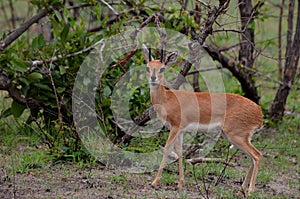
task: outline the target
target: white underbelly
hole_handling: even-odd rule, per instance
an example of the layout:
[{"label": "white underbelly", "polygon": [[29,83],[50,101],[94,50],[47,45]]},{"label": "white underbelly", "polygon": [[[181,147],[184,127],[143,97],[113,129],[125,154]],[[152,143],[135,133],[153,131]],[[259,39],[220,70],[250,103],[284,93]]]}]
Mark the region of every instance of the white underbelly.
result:
[{"label": "white underbelly", "polygon": [[222,130],[222,128],[221,123],[216,123],[206,124],[193,123],[189,124],[180,131],[190,131],[194,130],[199,131],[218,131]]}]

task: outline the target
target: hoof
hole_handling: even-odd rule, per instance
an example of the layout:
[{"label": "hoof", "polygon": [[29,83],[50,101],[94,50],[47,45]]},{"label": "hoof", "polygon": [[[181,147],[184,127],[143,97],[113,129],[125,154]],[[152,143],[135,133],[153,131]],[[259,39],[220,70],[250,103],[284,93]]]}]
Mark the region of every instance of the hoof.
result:
[{"label": "hoof", "polygon": [[179,190],[183,188],[183,184],[182,183],[178,183],[177,187]]},{"label": "hoof", "polygon": [[236,195],[238,198],[245,198],[246,196],[245,192],[243,192],[245,191],[241,189],[241,191],[240,189]]},{"label": "hoof", "polygon": [[157,189],[158,189],[157,183],[156,182],[152,182],[151,185],[152,188]]}]

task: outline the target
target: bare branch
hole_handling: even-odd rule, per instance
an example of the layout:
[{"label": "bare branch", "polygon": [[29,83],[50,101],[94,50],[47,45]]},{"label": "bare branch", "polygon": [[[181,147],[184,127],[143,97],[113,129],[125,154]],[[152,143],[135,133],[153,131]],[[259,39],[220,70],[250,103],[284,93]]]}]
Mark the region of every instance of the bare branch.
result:
[{"label": "bare branch", "polygon": [[101,40],[90,46],[81,50],[64,56],[62,55],[54,56],[49,60],[37,60],[31,61],[32,66],[28,68],[28,70],[29,72],[35,70],[36,67],[48,62],[55,62],[62,58],[68,58],[73,57],[86,53],[90,51],[100,44],[103,44],[104,39],[101,39]]},{"label": "bare branch", "polygon": [[[112,65],[112,69],[113,68],[117,66],[120,65],[125,62],[127,62],[130,58],[136,54],[137,50],[138,49],[136,49],[132,51],[127,55],[116,63],[117,64]],[[124,73],[125,72],[126,72],[123,67],[121,67]]]},{"label": "bare branch", "polygon": [[202,1],[198,0],[196,1],[198,2],[205,7],[209,9],[211,9],[210,5]]},{"label": "bare branch", "polygon": [[235,48],[239,48],[240,44],[239,42],[238,44],[230,45],[232,46],[220,47],[219,50],[220,52],[229,51],[231,51],[235,49]]},{"label": "bare branch", "polygon": [[279,19],[278,34],[278,80],[281,81],[282,79],[282,71],[283,73],[282,64],[282,26],[283,14],[283,10],[285,2],[285,0],[282,0],[282,2],[280,6],[279,5],[280,9]]},{"label": "bare branch", "polygon": [[[227,68],[232,74],[232,75],[238,79],[241,85],[244,92],[249,94],[249,96],[245,96],[257,103],[259,98],[258,95],[253,96],[251,95],[253,90],[257,91],[256,90],[256,88],[254,84],[252,79],[248,77],[250,73],[243,71],[247,68],[251,68],[246,65],[244,65],[237,63],[223,55],[218,49],[214,47],[207,44],[206,43],[203,47],[208,53],[212,58],[214,60],[216,60],[220,62],[224,68]],[[253,98],[255,99],[251,99],[251,97]]]},{"label": "bare branch", "polygon": [[205,72],[210,71],[223,69],[222,68],[221,66],[216,66],[218,67],[214,66],[211,66],[213,67],[199,69],[189,72],[188,72],[186,76],[190,75],[197,74],[200,72]]},{"label": "bare branch", "polygon": [[[60,124],[62,124],[62,120],[61,105],[62,102],[60,100],[58,95],[56,86],[52,75],[51,68],[51,67],[47,67],[48,77],[49,75],[51,86],[52,86],[55,97],[55,98],[57,105],[57,109],[58,113],[57,111],[58,117],[58,124],[62,125]],[[50,64],[50,66],[52,65],[52,61]]]},{"label": "bare branch", "polygon": [[44,9],[36,15],[27,21],[21,26],[15,30],[9,35],[8,36],[5,40],[0,41],[0,50],[3,50],[7,47],[14,41],[24,33],[29,27],[35,23],[36,23],[41,19],[47,15],[50,11],[50,9]]},{"label": "bare branch", "polygon": [[19,90],[17,88],[12,82],[4,71],[0,68],[0,90],[4,90],[8,91],[11,98],[17,102],[31,108],[38,107],[42,107],[44,106],[43,102],[30,98],[28,98],[28,99],[21,95]]},{"label": "bare branch", "polygon": [[227,2],[221,5],[217,6],[212,9],[211,8],[208,12],[208,16],[204,25],[204,26],[201,27],[201,31],[194,39],[198,41],[200,45],[202,45],[209,34],[211,34],[213,30],[212,31],[212,27],[216,20],[220,14],[226,12],[230,2],[230,0],[227,1]]},{"label": "bare branch", "polygon": [[186,160],[186,162],[193,165],[193,164],[204,163],[221,163],[231,167],[235,167],[237,165],[232,163],[231,163],[224,160],[220,158],[206,158],[199,157],[195,158],[191,158]]},{"label": "bare branch", "polygon": [[147,25],[155,19],[155,15],[152,15],[148,17],[139,27],[140,28],[137,28],[132,32],[130,36],[132,40],[136,40],[135,39],[137,35],[137,34],[140,30],[141,29]]},{"label": "bare branch", "polygon": [[[26,31],[27,31],[29,27],[36,23],[41,19],[45,17],[51,12],[56,9],[60,9],[60,8],[53,6],[55,7],[48,8],[43,10],[34,16],[19,27],[16,29],[5,38],[4,40],[0,41],[0,50],[4,50],[6,48],[13,42],[18,38]],[[69,7],[66,9],[73,9],[83,7],[91,6],[91,4],[81,4],[81,5]]]},{"label": "bare branch", "polygon": [[99,1],[107,6],[115,15],[119,15],[120,14],[116,11],[115,10],[110,4],[103,0],[97,0]]},{"label": "bare branch", "polygon": [[222,32],[230,32],[239,33],[239,34],[243,33],[243,31],[234,29],[216,29],[218,30],[214,30],[213,33]]}]

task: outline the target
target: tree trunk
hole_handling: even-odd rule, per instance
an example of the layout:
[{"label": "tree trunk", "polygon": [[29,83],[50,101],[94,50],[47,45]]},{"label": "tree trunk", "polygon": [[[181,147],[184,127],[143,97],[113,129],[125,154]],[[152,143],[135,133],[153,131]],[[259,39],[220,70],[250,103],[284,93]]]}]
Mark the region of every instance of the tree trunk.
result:
[{"label": "tree trunk", "polygon": [[282,2],[280,6],[279,25],[278,23],[278,62],[279,60],[278,65],[278,81],[282,81],[282,76],[283,72],[282,67],[282,25],[283,17],[283,13],[285,2],[285,0],[282,0]]},{"label": "tree trunk", "polygon": [[252,15],[253,15],[253,8],[251,0],[239,0],[239,6],[241,21],[241,32],[242,32],[241,36],[241,40],[239,54],[239,59],[240,63],[247,67],[252,68],[253,64],[254,41],[254,29],[252,25],[250,25],[254,23]]},{"label": "tree trunk", "polygon": [[[252,5],[252,0],[239,0],[239,6],[241,21],[241,38],[239,54],[239,65],[248,69],[252,69],[254,61],[253,57],[254,47],[254,27],[250,24],[254,24],[254,20],[253,16],[255,12],[255,10]],[[244,96],[248,98],[258,104],[260,97],[258,96],[257,89],[253,80],[251,73],[247,71],[239,71],[238,74],[237,79],[240,81],[242,89],[244,92]]]},{"label": "tree trunk", "polygon": [[244,96],[256,103],[259,104],[260,97],[258,96],[257,89],[254,82],[251,74],[254,61],[253,55],[254,49],[254,29],[249,24],[253,23],[253,18],[259,7],[263,5],[260,3],[256,4],[254,9],[252,5],[251,0],[239,0],[239,6],[241,18],[241,38],[239,54],[239,59],[238,63],[232,60],[221,53],[220,49],[217,48],[208,44],[203,45],[203,47],[213,59],[219,61],[222,65],[222,67],[227,68],[232,74],[236,78],[237,78],[241,85],[242,89],[244,93]]},{"label": "tree trunk", "polygon": [[269,118],[274,121],[282,119],[284,113],[286,101],[294,81],[298,66],[299,61],[300,49],[300,0],[298,0],[297,21],[296,28],[296,32],[294,36],[294,40],[292,42],[292,37],[293,27],[294,0],[290,0],[289,7],[288,22],[289,26],[287,37],[287,41],[290,41],[287,46],[286,51],[286,56],[285,54],[286,59],[283,80],[281,85],[280,85],[272,104],[269,113]]}]

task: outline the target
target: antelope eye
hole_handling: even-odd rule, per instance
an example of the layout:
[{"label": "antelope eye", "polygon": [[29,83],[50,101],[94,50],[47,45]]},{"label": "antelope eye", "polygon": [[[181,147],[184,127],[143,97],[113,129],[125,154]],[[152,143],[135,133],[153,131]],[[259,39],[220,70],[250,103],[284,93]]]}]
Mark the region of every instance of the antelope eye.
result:
[{"label": "antelope eye", "polygon": [[146,72],[149,73],[150,73],[150,67],[147,66],[146,68]]},{"label": "antelope eye", "polygon": [[160,68],[159,73],[163,73],[165,70],[164,66],[163,68]]}]

